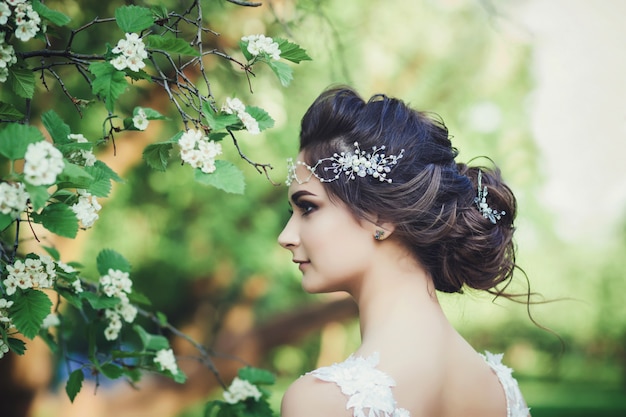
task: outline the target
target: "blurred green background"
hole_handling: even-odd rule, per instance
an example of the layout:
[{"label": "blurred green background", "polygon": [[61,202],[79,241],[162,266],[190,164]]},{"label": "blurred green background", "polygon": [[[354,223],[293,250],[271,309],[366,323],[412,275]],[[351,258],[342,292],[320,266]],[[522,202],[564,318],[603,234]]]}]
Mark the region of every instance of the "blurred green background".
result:
[{"label": "blurred green background", "polygon": [[[531,306],[532,315],[548,332],[531,323],[525,306],[475,293],[440,297],[453,324],[478,349],[505,353],[505,362],[513,368],[534,416],[626,416],[626,278],[622,261],[626,251],[626,194],[621,156],[626,148],[623,39],[626,32],[617,19],[624,15],[626,2],[445,0],[387,1],[273,0],[258,8],[240,8],[222,1],[205,1],[204,8],[210,28],[222,34],[210,42],[233,53],[240,36],[253,33],[290,38],[304,47],[314,60],[295,67],[295,82],[283,89],[268,69],[259,69],[249,92],[244,75],[216,58],[208,58],[213,91],[218,100],[233,95],[267,110],[278,123],[260,136],[238,135],[243,151],[255,161],[273,164],[272,179],[281,184],[286,174],[285,158],[296,154],[300,118],[313,99],[328,85],[347,82],[367,97],[380,92],[402,98],[417,108],[434,112],[444,118],[463,161],[486,154],[499,165],[519,199],[518,236],[519,260],[533,289],[551,302]],[[139,157],[146,140],[163,140],[182,127],[172,122],[153,123],[146,136],[118,137],[116,157],[109,148],[102,152],[127,180],[104,203],[99,222],[75,241],[56,240],[65,261],[79,260],[93,271],[95,254],[103,248],[115,248],[132,262],[134,285],[176,324],[199,340],[277,373],[279,383],[273,388],[276,411],[284,388],[301,374],[321,364],[342,359],[360,343],[353,312],[336,295],[310,296],[301,291],[298,272],[275,240],[287,218],[286,187],[274,185],[239,158],[232,146],[225,146],[225,158],[237,163],[247,174],[246,195],[231,195],[194,183],[189,168],[174,164],[166,173],[149,170]],[[117,417],[148,415],[201,417],[203,404],[213,393],[199,383],[178,389],[172,405],[156,413],[144,402],[133,401],[134,390],[122,384],[100,387],[96,396],[84,389],[74,405],[69,407],[55,375],[51,389],[38,396],[32,414],[37,417],[97,415],[109,397],[128,398],[130,406],[116,411]],[[41,109],[53,107],[72,120],[72,128],[93,139],[100,135],[99,109],[89,110],[82,120],[75,115],[63,95],[53,89]],[[50,7],[60,7],[78,23],[109,14],[120,2],[63,1],[46,1]],[[128,101],[168,111],[166,98],[146,86],[126,95]],[[106,35],[101,32],[80,38],[85,50]],[[156,380],[141,389],[158,397],[162,381]],[[321,306],[341,305],[340,321]],[[307,307],[320,312],[318,322],[305,314]],[[67,83],[75,91],[85,87],[78,78]],[[258,343],[260,329],[271,335],[269,342]],[[524,289],[524,276],[518,275],[518,288]],[[111,44],[122,35],[111,32]],[[74,350],[84,341],[73,340]]]}]

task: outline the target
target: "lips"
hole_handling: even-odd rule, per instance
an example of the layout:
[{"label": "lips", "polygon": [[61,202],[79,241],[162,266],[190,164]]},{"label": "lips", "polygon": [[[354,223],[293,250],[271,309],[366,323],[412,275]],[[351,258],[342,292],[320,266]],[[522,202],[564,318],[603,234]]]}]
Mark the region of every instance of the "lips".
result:
[{"label": "lips", "polygon": [[297,260],[293,260],[293,262],[299,265],[299,268],[302,272],[306,266],[310,264],[310,262],[308,261]]}]

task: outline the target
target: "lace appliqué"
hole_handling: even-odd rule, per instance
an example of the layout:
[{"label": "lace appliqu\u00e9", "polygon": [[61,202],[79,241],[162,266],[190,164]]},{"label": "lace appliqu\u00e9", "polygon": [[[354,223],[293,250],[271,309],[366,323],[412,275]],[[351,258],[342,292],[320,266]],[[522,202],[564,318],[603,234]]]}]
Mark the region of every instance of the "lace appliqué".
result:
[{"label": "lace appliqu\u00e9", "polygon": [[395,385],[395,381],[388,375],[376,368],[379,362],[379,354],[375,353],[367,358],[351,356],[343,362],[320,368],[310,372],[314,377],[327,382],[334,382],[348,398],[346,409],[353,408],[353,417],[410,417],[408,410],[396,407],[396,402],[393,396],[391,388]]},{"label": "lace appliqu\u00e9", "polygon": [[512,369],[502,364],[503,354],[492,354],[491,352],[485,351],[485,355],[481,355],[496,374],[505,392],[507,404],[507,417],[528,417],[529,413],[529,409],[526,404],[523,398],[517,382],[512,375]]}]

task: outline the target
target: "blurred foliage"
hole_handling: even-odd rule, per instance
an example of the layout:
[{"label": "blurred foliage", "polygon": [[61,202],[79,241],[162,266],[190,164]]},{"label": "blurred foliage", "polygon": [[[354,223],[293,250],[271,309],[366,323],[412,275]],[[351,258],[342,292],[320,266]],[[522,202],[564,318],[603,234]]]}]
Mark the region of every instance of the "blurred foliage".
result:
[{"label": "blurred foliage", "polygon": [[[534,415],[565,415],[549,411],[559,395],[561,408],[577,396],[580,389],[549,394],[553,381],[569,381],[587,388],[609,383],[615,408],[625,409],[623,398],[626,363],[626,308],[623,295],[626,288],[622,259],[626,249],[626,222],[614,241],[592,248],[580,242],[561,242],[550,224],[554,214],[545,211],[537,197],[543,173],[529,129],[527,105],[533,82],[529,66],[532,46],[515,25],[481,2],[457,0],[426,0],[409,4],[400,0],[374,1],[285,0],[265,2],[263,15],[246,10],[233,10],[226,2],[207,2],[206,12],[217,27],[226,28],[215,41],[234,49],[241,26],[246,31],[291,37],[308,51],[314,61],[298,70],[298,76],[289,88],[281,91],[270,73],[259,72],[253,84],[264,93],[261,98],[248,91],[245,78],[220,69],[222,62],[212,63],[217,93],[234,94],[266,109],[277,122],[276,128],[254,138],[241,133],[241,147],[257,161],[273,163],[272,180],[281,184],[287,170],[282,161],[296,153],[300,118],[311,101],[328,85],[348,82],[365,96],[380,92],[403,98],[417,108],[436,112],[446,121],[463,161],[485,154],[497,162],[518,197],[519,260],[533,288],[548,300],[564,299],[530,307],[534,318],[557,333],[565,345],[551,333],[539,328],[528,319],[526,307],[476,294],[442,296],[442,301],[456,327],[480,350],[506,351],[506,359],[519,375],[531,405],[548,407]],[[89,260],[103,247],[113,246],[131,260],[136,288],[145,293],[175,322],[187,321],[200,301],[213,306],[208,322],[217,327],[221,316],[232,304],[244,302],[253,305],[256,321],[325,297],[304,295],[288,254],[277,245],[276,238],[287,218],[286,187],[275,186],[242,161],[239,166],[248,174],[245,196],[229,195],[193,182],[181,166],[164,173],[149,170],[138,158],[125,175],[129,182],[116,188],[114,196],[104,203],[101,217],[78,256]],[[296,346],[283,346],[270,354],[265,365],[287,381],[314,367],[324,339],[318,333]],[[111,9],[120,2],[86,2],[49,1],[60,8],[80,8],[88,21],[101,8]],[[340,357],[358,345],[358,328],[351,322],[345,326],[346,344]],[[167,137],[174,128],[163,122],[158,136]],[[117,158],[125,158],[126,142],[117,143]],[[99,131],[88,117],[74,123]],[[63,95],[53,89],[48,100],[64,100]],[[162,100],[145,89],[145,100]],[[518,275],[518,289],[525,291],[524,276]],[[578,407],[594,407],[591,399]],[[85,50],[89,49],[89,39],[84,39]],[[225,156],[236,161],[235,154]]]}]

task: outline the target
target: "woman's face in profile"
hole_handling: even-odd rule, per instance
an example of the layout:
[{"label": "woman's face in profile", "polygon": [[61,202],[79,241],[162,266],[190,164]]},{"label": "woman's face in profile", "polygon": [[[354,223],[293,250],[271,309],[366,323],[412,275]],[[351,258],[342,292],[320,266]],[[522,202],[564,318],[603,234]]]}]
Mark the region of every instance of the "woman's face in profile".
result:
[{"label": "woman's face in profile", "polygon": [[[330,200],[324,185],[312,175],[307,182],[292,181],[289,190],[289,202],[293,212],[287,224],[279,236],[278,240],[282,247],[291,251],[294,263],[298,264],[303,275],[302,280],[303,289],[311,293],[317,293],[348,290],[357,283],[369,268],[375,246],[373,225],[358,221],[345,206]],[[297,178],[306,178],[311,174],[304,165],[296,165]],[[298,156],[302,161],[302,155]]]}]

